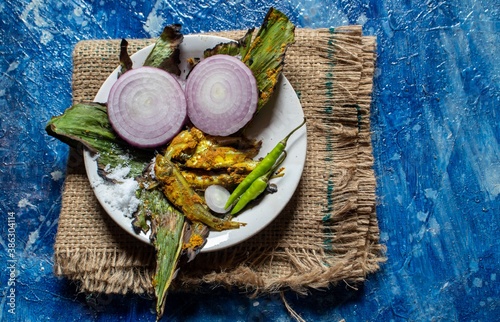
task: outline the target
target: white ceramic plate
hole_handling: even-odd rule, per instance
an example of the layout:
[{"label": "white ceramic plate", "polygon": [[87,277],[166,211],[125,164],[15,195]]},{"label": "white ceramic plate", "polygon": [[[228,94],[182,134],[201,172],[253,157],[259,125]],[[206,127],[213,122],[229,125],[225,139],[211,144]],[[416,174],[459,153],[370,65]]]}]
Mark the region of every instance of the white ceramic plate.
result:
[{"label": "white ceramic plate", "polygon": [[[246,223],[246,226],[236,229],[219,232],[211,231],[202,252],[219,250],[239,243],[258,233],[277,217],[295,192],[301,177],[305,161],[307,145],[306,127],[302,126],[289,140],[287,146],[287,157],[282,165],[285,169],[285,176],[271,180],[278,186],[278,192],[266,196],[257,204],[241,213],[235,220]],[[304,116],[300,102],[294,90],[286,78],[282,76],[279,81],[273,98],[269,103],[254,119],[248,129],[248,136],[262,140],[262,147],[258,157],[263,157],[294,128],[302,122]],[[201,57],[204,50],[212,47],[221,42],[226,42],[230,39],[204,35],[186,35],[180,47],[181,53],[181,77],[185,78],[188,67],[185,58],[194,57]],[[130,217],[110,206],[102,192],[94,189],[97,198],[106,211],[123,229],[144,242],[150,243],[148,235],[135,233],[132,227]],[[111,88],[117,78],[118,67],[103,84],[95,98],[95,102],[106,102]],[[86,151],[84,157],[87,174],[91,183],[101,180],[97,171],[97,163],[90,153]],[[135,68],[140,67],[154,46],[150,45],[131,56]]]}]

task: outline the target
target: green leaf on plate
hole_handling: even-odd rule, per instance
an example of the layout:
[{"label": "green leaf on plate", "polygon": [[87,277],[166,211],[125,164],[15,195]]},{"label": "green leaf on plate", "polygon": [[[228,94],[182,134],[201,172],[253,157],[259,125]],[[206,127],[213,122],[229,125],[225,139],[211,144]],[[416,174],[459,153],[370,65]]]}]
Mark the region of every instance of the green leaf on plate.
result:
[{"label": "green leaf on plate", "polygon": [[46,130],[48,134],[55,137],[69,145],[75,147],[82,145],[93,153],[98,154],[97,161],[101,172],[107,167],[111,168],[124,167],[130,167],[129,177],[135,177],[141,174],[147,164],[150,162],[154,155],[152,151],[135,149],[128,144],[116,135],[108,119],[105,105],[97,103],[78,103],[67,109],[62,115],[54,117],[50,120],[46,126]]},{"label": "green leaf on plate", "polygon": [[274,92],[278,79],[282,72],[283,68],[286,50],[295,40],[295,26],[290,21],[287,16],[275,8],[271,8],[265,17],[261,26],[254,39],[252,39],[254,28],[248,30],[244,37],[239,40],[220,44],[210,49],[205,50],[204,57],[208,57],[217,54],[226,54],[234,56],[239,55],[244,63],[251,69],[253,74],[256,79],[259,92],[259,99],[257,108],[257,112],[268,102]]},{"label": "green leaf on plate", "polygon": [[179,57],[180,53],[179,46],[183,40],[183,36],[181,32],[181,25],[177,24],[173,24],[165,27],[162,33],[155,43],[153,48],[144,62],[144,66],[157,67],[178,76],[181,72],[179,67],[180,59]]},{"label": "green leaf on plate", "polygon": [[247,53],[242,57],[242,61],[250,67],[256,79],[259,90],[259,99],[257,108],[257,112],[268,102],[274,92],[275,87],[283,68],[286,50],[288,46],[294,43],[295,31],[295,26],[290,21],[286,15],[276,9],[271,8],[268,12],[264,20]]}]

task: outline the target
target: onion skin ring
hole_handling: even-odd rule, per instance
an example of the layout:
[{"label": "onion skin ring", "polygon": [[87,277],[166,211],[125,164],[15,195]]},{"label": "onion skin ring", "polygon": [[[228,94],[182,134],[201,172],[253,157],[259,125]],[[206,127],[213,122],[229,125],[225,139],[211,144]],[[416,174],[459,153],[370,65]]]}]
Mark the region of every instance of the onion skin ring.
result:
[{"label": "onion skin ring", "polygon": [[140,67],[129,71],[121,76],[112,87],[109,94],[107,105],[109,121],[117,134],[124,140],[133,146],[141,148],[155,148],[165,144],[178,134],[185,123],[187,114],[186,100],[180,84],[169,72],[153,67]]},{"label": "onion skin ring", "polygon": [[237,58],[232,56],[220,54],[206,58],[199,62],[191,72],[187,80],[185,89],[188,115],[191,123],[205,133],[217,136],[227,136],[235,133],[245,126],[252,118],[256,110],[259,97],[257,83],[251,70]]}]

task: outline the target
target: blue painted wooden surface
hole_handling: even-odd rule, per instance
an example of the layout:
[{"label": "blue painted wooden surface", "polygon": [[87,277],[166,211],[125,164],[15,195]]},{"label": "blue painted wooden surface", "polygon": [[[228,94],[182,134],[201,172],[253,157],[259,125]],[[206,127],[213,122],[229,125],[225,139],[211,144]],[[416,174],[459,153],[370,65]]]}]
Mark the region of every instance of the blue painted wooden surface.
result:
[{"label": "blue painted wooden surface", "polygon": [[[74,320],[89,321],[154,321],[153,301],[139,296],[114,297],[77,295],[74,285],[54,276],[52,255],[68,151],[66,146],[45,135],[44,126],[51,116],[58,114],[71,104],[71,50],[78,41],[88,39],[156,37],[164,24],[175,22],[182,23],[185,32],[248,28],[259,23],[270,5],[285,11],[299,27],[325,27],[362,23],[365,34],[378,36],[378,57],[372,107],[373,142],[377,179],[378,211],[382,240],[387,246],[388,262],[357,291],[342,287],[320,292],[315,290],[306,299],[287,294],[287,300],[304,319],[311,321],[405,321],[495,321],[500,315],[499,275],[500,151],[500,3],[496,0],[432,1],[375,0],[331,1],[322,0],[256,1],[100,1],[12,0],[0,2],[0,169],[2,184],[0,191],[1,226],[0,321]],[[240,295],[219,290],[205,295],[175,294],[168,298],[168,320],[177,321],[291,321],[278,296],[248,299]]]}]

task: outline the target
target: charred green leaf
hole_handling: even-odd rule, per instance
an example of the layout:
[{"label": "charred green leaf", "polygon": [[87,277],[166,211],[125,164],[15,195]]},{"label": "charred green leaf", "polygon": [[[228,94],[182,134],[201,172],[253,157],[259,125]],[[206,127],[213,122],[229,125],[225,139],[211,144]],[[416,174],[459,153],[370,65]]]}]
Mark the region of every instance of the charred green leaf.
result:
[{"label": "charred green leaf", "polygon": [[119,138],[114,132],[108,119],[105,105],[97,103],[80,103],[72,106],[65,111],[62,115],[52,118],[45,127],[48,134],[55,137],[73,147],[85,146],[91,152],[99,155],[97,160],[100,169],[103,170],[108,164],[110,168],[115,168],[119,166],[126,167],[130,167],[129,177],[134,177],[141,174],[146,165],[150,162],[153,156],[153,151],[135,149]]},{"label": "charred green leaf", "polygon": [[204,224],[200,222],[189,222],[189,224],[185,225],[185,229],[183,237],[183,252],[186,256],[187,262],[189,262],[194,259],[206,243],[209,233],[209,228]]},{"label": "charred green leaf", "polygon": [[204,52],[204,57],[206,58],[218,54],[225,54],[233,56],[238,56],[244,57],[250,47],[251,42],[253,33],[255,28],[253,28],[248,30],[244,37],[243,37],[237,41],[225,42],[221,43],[210,49],[206,49]]},{"label": "charred green leaf", "polygon": [[274,92],[279,77],[282,73],[286,51],[289,46],[294,43],[295,31],[295,26],[289,21],[288,17],[277,9],[271,8],[266,15],[260,28],[254,39],[252,39],[254,28],[248,30],[244,37],[237,41],[219,44],[213,48],[205,50],[204,55],[205,58],[217,54],[239,55],[244,63],[250,68],[257,81],[259,92],[259,98],[257,112],[268,102]]},{"label": "charred green leaf", "polygon": [[120,76],[129,70],[131,70],[133,66],[133,63],[128,53],[128,42],[124,39],[121,40],[120,48],[120,52],[119,56],[120,64],[121,67],[118,78]]},{"label": "charred green leaf", "polygon": [[144,199],[148,201],[146,206],[150,214],[151,222],[151,239],[156,251],[156,265],[153,277],[152,282],[157,300],[156,308],[158,320],[163,315],[168,289],[176,274],[179,261],[183,246],[183,234],[185,230],[185,219],[183,215],[173,207],[169,203],[162,192],[157,189],[148,190],[142,188],[141,193]]},{"label": "charred green leaf", "polygon": [[180,75],[181,72],[179,68],[180,59],[179,57],[180,53],[179,46],[183,40],[183,36],[181,32],[181,25],[177,24],[171,24],[173,25],[166,26],[160,36],[157,40],[152,50],[149,54],[144,63],[144,66],[156,67],[176,75]]},{"label": "charred green leaf", "polygon": [[295,26],[289,20],[287,16],[278,10],[271,8],[268,12],[260,28],[247,53],[242,56],[242,61],[246,63],[252,71],[257,81],[259,92],[259,99],[257,112],[269,101],[275,89],[278,80],[283,68],[286,50],[294,41]]}]

